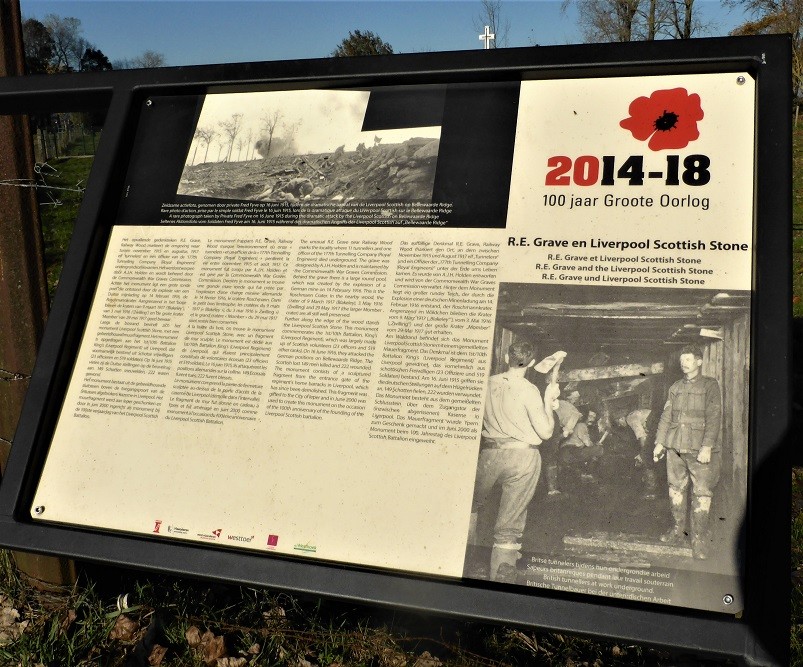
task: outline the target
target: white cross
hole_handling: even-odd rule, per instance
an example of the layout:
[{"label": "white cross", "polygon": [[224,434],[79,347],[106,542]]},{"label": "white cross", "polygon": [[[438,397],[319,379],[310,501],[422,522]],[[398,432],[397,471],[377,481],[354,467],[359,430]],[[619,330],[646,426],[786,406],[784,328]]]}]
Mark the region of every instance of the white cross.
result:
[{"label": "white cross", "polygon": [[488,49],[492,48],[490,44],[491,40],[495,40],[495,34],[490,32],[489,26],[485,25],[484,28],[484,33],[479,35],[479,39],[484,42],[484,48]]}]

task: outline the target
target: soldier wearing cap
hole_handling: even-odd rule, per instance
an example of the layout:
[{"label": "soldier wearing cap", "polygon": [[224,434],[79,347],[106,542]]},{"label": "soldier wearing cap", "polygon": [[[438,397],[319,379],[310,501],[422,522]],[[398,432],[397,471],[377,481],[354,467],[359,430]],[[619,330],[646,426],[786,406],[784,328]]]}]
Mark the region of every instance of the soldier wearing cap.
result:
[{"label": "soldier wearing cap", "polygon": [[693,554],[696,559],[707,559],[710,540],[710,526],[709,517],[713,493],[719,479],[721,467],[721,419],[722,413],[720,388],[716,379],[702,375],[703,353],[697,345],[687,345],[680,350],[679,361],[684,377],[672,385],[658,426],[653,453],[656,462],[666,454],[670,503],[674,522],[672,529],[660,538],[663,543],[682,544],[686,541],[689,487],[691,494],[691,537]]}]

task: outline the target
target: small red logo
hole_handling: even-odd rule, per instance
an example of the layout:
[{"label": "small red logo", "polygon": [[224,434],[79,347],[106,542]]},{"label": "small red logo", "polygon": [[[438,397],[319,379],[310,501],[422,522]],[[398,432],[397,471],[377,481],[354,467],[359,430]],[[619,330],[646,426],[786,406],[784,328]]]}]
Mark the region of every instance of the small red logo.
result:
[{"label": "small red logo", "polygon": [[160,528],[162,524],[162,520],[155,520],[155,524],[152,532],[155,533],[160,533]]},{"label": "small red logo", "polygon": [[700,96],[695,93],[691,94],[684,88],[654,91],[649,97],[639,97],[631,102],[629,109],[630,116],[619,123],[622,128],[630,131],[634,138],[640,141],[648,141],[648,147],[654,151],[685,148],[689,143],[698,139],[700,135],[697,124],[704,116]]},{"label": "small red logo", "polygon": [[222,530],[223,529],[217,529],[211,532],[217,538],[219,538],[221,534]]},{"label": "small red logo", "polygon": [[279,539],[278,535],[269,535],[267,541],[267,545],[272,547],[276,547],[278,544],[278,539]]}]

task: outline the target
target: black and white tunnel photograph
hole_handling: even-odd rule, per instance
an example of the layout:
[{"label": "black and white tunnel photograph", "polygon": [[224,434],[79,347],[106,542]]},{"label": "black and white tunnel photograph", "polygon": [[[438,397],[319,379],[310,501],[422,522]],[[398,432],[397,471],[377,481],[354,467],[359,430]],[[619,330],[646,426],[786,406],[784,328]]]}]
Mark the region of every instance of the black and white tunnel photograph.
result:
[{"label": "black and white tunnel photograph", "polygon": [[[740,291],[547,285],[502,282],[499,293],[491,366],[485,405],[464,574],[469,578],[674,604],[702,593],[683,589],[687,578],[705,589],[705,573],[733,578],[740,570],[740,539],[746,504],[746,471],[748,451],[750,292]],[[682,571],[697,576],[677,577]]]}]

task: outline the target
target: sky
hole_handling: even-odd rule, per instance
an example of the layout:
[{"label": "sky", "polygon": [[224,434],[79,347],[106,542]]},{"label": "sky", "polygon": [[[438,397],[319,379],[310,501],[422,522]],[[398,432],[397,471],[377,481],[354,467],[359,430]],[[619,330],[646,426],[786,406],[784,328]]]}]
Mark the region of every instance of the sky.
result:
[{"label": "sky", "polygon": [[[362,0],[346,2],[341,0],[296,1],[280,0],[21,0],[23,17],[41,19],[49,13],[78,18],[83,29],[83,37],[100,49],[111,61],[134,58],[147,50],[160,51],[171,66],[256,61],[286,60],[327,57],[352,29],[370,30],[390,44],[396,53],[480,49],[483,45],[475,25],[481,12],[480,0]],[[503,19],[509,19],[508,46],[558,45],[583,42],[574,5],[561,12],[561,2],[552,0],[504,0]],[[695,6],[709,25],[708,36],[724,35],[743,20],[741,13],[713,0],[697,0]]]}]

